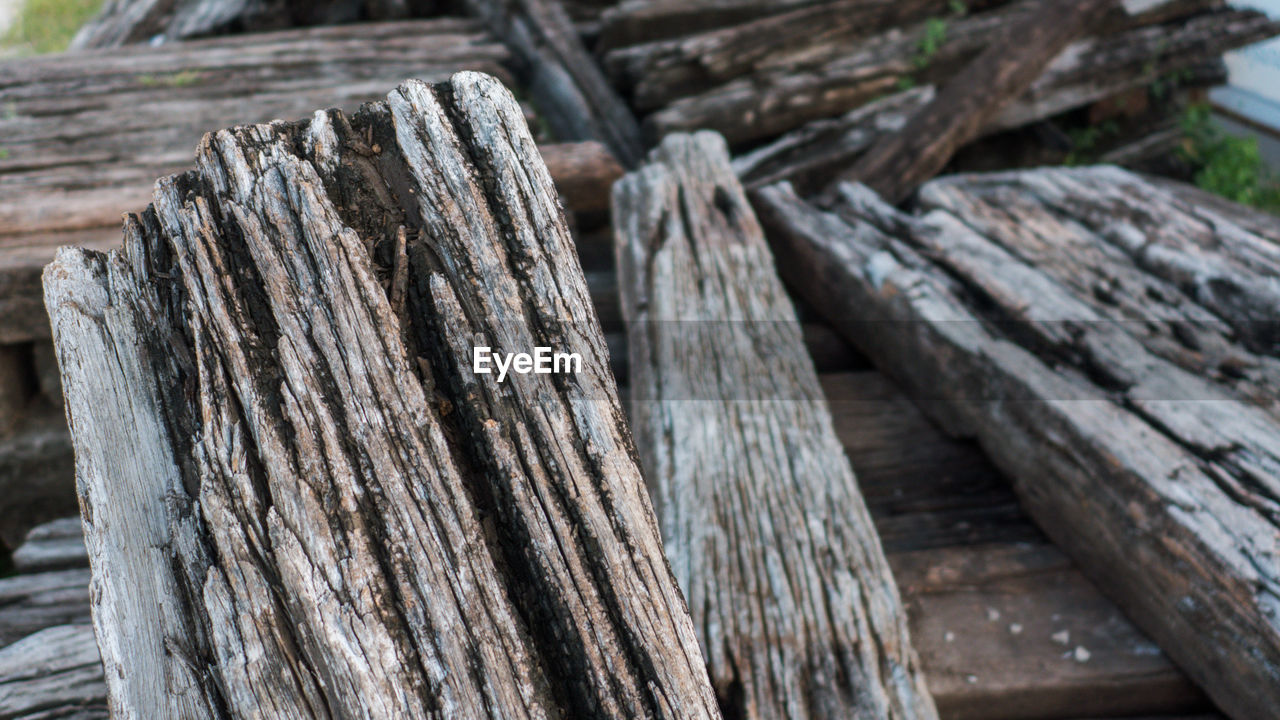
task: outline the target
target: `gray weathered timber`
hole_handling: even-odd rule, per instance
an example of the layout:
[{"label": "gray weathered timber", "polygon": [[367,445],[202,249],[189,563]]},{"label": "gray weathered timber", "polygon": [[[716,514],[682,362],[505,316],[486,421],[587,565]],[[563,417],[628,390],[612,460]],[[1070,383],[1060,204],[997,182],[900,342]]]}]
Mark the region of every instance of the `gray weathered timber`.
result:
[{"label": "gray weathered timber", "polygon": [[[781,42],[773,33],[787,18],[783,15],[699,36],[616,50],[605,57],[618,82],[634,85],[636,106],[649,113],[642,122],[651,135],[708,127],[717,128],[734,146],[769,138],[815,120],[842,114],[895,90],[905,77],[919,83],[941,84],[1012,24],[1041,10],[1038,0],[1026,0],[948,22],[944,41],[926,60],[919,49],[926,27],[922,22],[864,37],[854,25],[842,41],[827,41],[823,18],[813,10],[814,20],[794,32],[818,38],[810,44]],[[1280,25],[1252,11],[1216,10],[1168,22],[1163,4],[1110,26],[1108,32],[1073,43],[1055,58],[1028,91],[1002,110],[983,131],[1014,127],[1057,114],[1129,88],[1144,86],[1174,71],[1198,66],[1230,50],[1280,33]],[[734,53],[722,59],[721,51]]]},{"label": "gray weathered timber", "polygon": [[4,97],[0,126],[6,157],[0,160],[0,344],[46,339],[49,331],[40,292],[40,272],[60,245],[90,246],[104,250],[120,245],[120,215],[148,203],[155,178],[189,169],[197,141],[211,128],[302,117],[319,107],[355,110],[362,103],[379,99],[407,77],[438,82],[461,70],[476,70],[502,77],[509,52],[472,19],[442,18],[238,35],[155,47],[135,46],[0,61],[0,92]]},{"label": "gray weathered timber", "polygon": [[741,181],[749,190],[782,181],[790,181],[800,194],[807,195],[820,189],[850,165],[850,161],[860,155],[882,138],[901,129],[912,115],[932,100],[935,94],[932,85],[907,90],[867,103],[839,117],[814,120],[779,137],[770,143],[737,156],[733,160],[733,166]]},{"label": "gray weathered timber", "polygon": [[70,44],[72,49],[107,48],[146,42],[166,42],[235,31],[245,28],[257,31],[312,25],[326,25],[364,20],[388,20],[405,18],[428,9],[434,4],[433,0],[232,0],[107,0],[95,17],[81,27]]},{"label": "gray weathered timber", "polygon": [[1274,301],[1280,250],[1208,208],[1196,208],[1122,170],[1104,167],[955,177],[932,182],[920,190],[924,217],[902,215],[861,186],[841,185],[831,213],[804,203],[784,185],[761,189],[754,198],[785,273],[803,294],[824,299],[819,309],[951,432],[976,439],[1008,475],[1032,517],[1227,713],[1239,719],[1265,717],[1280,703],[1280,588],[1274,568],[1280,545],[1280,439],[1274,321],[1264,316]]},{"label": "gray weathered timber", "polygon": [[0,646],[5,646],[33,633],[51,626],[69,623],[90,623],[90,573],[87,567],[21,574],[0,579]]},{"label": "gray weathered timber", "polygon": [[[197,151],[197,171],[158,181],[153,207],[127,219],[124,252],[62,251],[46,273],[46,290],[71,426],[94,585],[94,620],[114,713],[120,717],[194,716],[535,718],[576,717],[717,718],[718,713],[692,623],[666,559],[607,362],[605,346],[555,192],[518,105],[497,80],[477,73],[460,73],[441,86],[411,81],[349,119],[338,111],[318,111],[309,122],[248,126],[209,134]],[[475,375],[469,363],[473,344],[514,352],[544,345],[582,354],[582,371],[571,375]]]},{"label": "gray weathered timber", "polygon": [[876,143],[841,176],[867,185],[893,204],[902,201],[919,186],[942,170],[961,146],[977,138],[1002,109],[1031,86],[1050,62],[1071,43],[1093,29],[1109,11],[1118,6],[1118,0],[1044,0],[1034,13],[1006,24],[979,55],[945,82],[934,99],[914,114],[903,128]]},{"label": "gray weathered timber", "polygon": [[109,714],[105,696],[102,692],[104,677],[97,647],[93,641],[93,627],[86,623],[51,627],[0,650],[0,717],[29,720],[106,720]]},{"label": "gray weathered timber", "polygon": [[56,519],[32,528],[21,545],[14,550],[12,560],[15,571],[21,574],[88,566],[87,557],[80,517],[74,516]]},{"label": "gray weathered timber", "polygon": [[669,558],[688,600],[722,709],[734,718],[883,718],[929,720],[938,717],[909,640],[905,612],[849,462],[842,452],[793,308],[777,276],[764,237],[730,165],[726,144],[718,134],[669,135],[644,165],[615,184],[613,213],[624,316],[628,324],[633,428],[647,478],[654,487]]},{"label": "gray weathered timber", "polygon": [[632,166],[642,157],[644,146],[636,119],[604,75],[595,59],[588,53],[563,5],[550,0],[457,0],[473,15],[483,20],[490,30],[511,48],[522,77],[539,110],[559,139],[569,141],[597,140],[605,144],[624,166]]}]

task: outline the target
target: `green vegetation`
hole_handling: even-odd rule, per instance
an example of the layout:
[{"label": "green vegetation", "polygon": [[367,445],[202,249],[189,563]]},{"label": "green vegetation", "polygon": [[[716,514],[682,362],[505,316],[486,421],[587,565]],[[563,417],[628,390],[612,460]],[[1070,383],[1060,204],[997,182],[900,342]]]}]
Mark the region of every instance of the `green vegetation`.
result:
[{"label": "green vegetation", "polygon": [[14,48],[23,53],[47,53],[64,51],[76,32],[99,10],[103,0],[26,0],[13,24],[0,40],[0,47]]},{"label": "green vegetation", "polygon": [[135,78],[139,84],[146,86],[151,86],[184,87],[192,84],[201,77],[201,73],[194,70],[185,70],[174,74],[158,76],[148,74],[140,75]]},{"label": "green vegetation", "polygon": [[1193,181],[1200,188],[1231,200],[1275,213],[1280,213],[1280,183],[1264,165],[1255,138],[1243,138],[1230,135],[1211,120],[1209,106],[1200,105],[1189,108],[1181,121],[1184,138],[1178,154],[1193,169]]},{"label": "green vegetation", "polygon": [[1102,142],[1119,134],[1120,130],[1119,126],[1115,120],[1109,119],[1097,124],[1068,130],[1072,148],[1062,162],[1067,165],[1077,165],[1090,164],[1097,161],[1097,150]]},{"label": "green vegetation", "polygon": [[9,150],[6,148],[0,148],[0,160],[7,159],[9,156]]}]

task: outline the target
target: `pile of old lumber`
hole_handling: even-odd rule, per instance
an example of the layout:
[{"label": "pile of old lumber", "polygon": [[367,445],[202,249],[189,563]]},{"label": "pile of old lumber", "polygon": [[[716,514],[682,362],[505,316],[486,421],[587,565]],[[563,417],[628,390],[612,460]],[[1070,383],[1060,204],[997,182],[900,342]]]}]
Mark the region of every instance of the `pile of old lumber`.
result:
[{"label": "pile of old lumber", "polygon": [[1234,717],[1266,717],[1280,699],[1280,628],[1276,623],[1280,504],[1280,286],[1280,245],[1213,208],[1196,204],[1115,167],[1097,167],[946,177],[927,183],[919,193],[920,214],[902,214],[863,186],[844,183],[822,198],[805,201],[784,184],[763,188],[755,195],[784,272],[848,339],[902,383],[913,399],[952,434],[974,438],[1011,480],[1025,508],[1053,540],[1061,546]]},{"label": "pile of old lumber", "polygon": [[[6,104],[0,128],[0,541],[13,548],[14,576],[0,579],[0,717],[206,716],[848,717],[1003,720],[1198,713],[1216,705],[1236,719],[1266,716],[1280,686],[1274,566],[1279,502],[1280,236],[1273,219],[1184,187],[1106,167],[934,176],[1021,136],[1062,140],[1061,123],[1128,112],[1174,85],[1182,94],[1153,113],[1159,120],[1220,74],[1222,51],[1280,32],[1280,25],[1213,0],[908,0],[522,0],[261,2],[112,0],[76,41],[83,53],[0,64]],[[578,373],[493,377],[467,362],[477,345],[513,351],[546,344],[581,356]],[[1168,145],[1168,129],[1112,153],[1128,159]],[[58,245],[72,244],[44,274],[55,352],[38,276]]]},{"label": "pile of old lumber", "polygon": [[[438,19],[236,36],[169,46],[53,56],[0,63],[0,86],[4,86],[5,114],[0,120],[5,155],[0,160],[0,541],[12,548],[32,525],[75,511],[70,452],[40,286],[40,272],[60,245],[105,249],[119,246],[121,214],[146,204],[155,178],[189,168],[193,149],[206,130],[235,124],[305,116],[317,107],[338,106],[353,110],[408,77],[440,79],[460,70],[475,69],[509,80],[504,68],[509,53],[470,19]],[[623,171],[604,146],[591,142],[543,145],[542,152],[568,207],[589,222],[608,208],[608,185]]]},{"label": "pile of old lumber", "polygon": [[[975,134],[987,134],[1038,122],[1134,90],[1158,85],[1205,86],[1219,80],[1222,52],[1279,33],[1277,25],[1256,12],[1223,8],[1216,0],[1142,3],[1013,1],[957,4],[938,0],[884,1],[687,3],[662,0],[629,0],[606,12],[600,43],[606,69],[626,92],[653,138],[677,130],[715,128],[736,147],[747,149],[789,132],[798,136],[779,141],[784,149],[826,140],[832,144],[808,155],[826,156],[829,162],[849,161],[862,148],[839,139],[869,121],[859,112],[840,122],[832,119],[914,85],[958,86],[941,112],[951,122],[977,122]],[[999,89],[1010,94],[988,119],[975,112],[968,102]],[[994,47],[996,57],[976,75],[966,66]],[[998,81],[1004,68],[1030,74],[1002,89]],[[914,100],[905,97],[889,103],[886,111],[896,114]],[[799,158],[796,174],[809,170]]]}]

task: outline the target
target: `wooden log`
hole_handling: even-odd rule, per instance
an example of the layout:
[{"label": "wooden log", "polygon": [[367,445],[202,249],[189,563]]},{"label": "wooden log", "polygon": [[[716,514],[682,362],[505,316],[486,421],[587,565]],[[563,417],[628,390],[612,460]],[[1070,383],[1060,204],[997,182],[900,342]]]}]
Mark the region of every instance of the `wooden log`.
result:
[{"label": "wooden log", "polygon": [[1007,104],[1025,92],[1049,64],[1065,47],[1091,30],[1118,0],[1053,0],[1042,4],[1039,13],[1007,24],[1001,36],[993,40],[980,55],[944,83],[935,98],[911,118],[901,130],[879,142],[855,162],[841,178],[865,183],[891,203],[900,202],[920,184],[942,170],[961,146],[974,139]]},{"label": "wooden log", "polygon": [[813,58],[827,57],[845,52],[851,44],[864,40],[892,27],[915,24],[934,11],[945,11],[939,0],[911,0],[897,3],[886,0],[840,0],[818,4],[739,26],[619,50],[606,55],[606,66],[612,77],[631,90],[634,102],[640,110],[653,110],[675,99],[707,90],[729,80],[788,63],[813,62]]},{"label": "wooden log", "polygon": [[640,161],[644,148],[638,123],[628,107],[617,94],[584,46],[563,6],[549,0],[460,0],[461,5],[482,21],[512,49],[520,75],[540,112],[560,141],[601,141],[625,167]]},{"label": "wooden log", "polygon": [[[1104,716],[1195,711],[1205,700],[1154,644],[1131,625],[1022,515],[1010,488],[973,442],[946,437],[880,372],[864,371],[820,376],[838,437],[858,474],[858,482],[876,524],[909,613],[911,636],[941,715],[954,720],[1017,720],[1060,718],[1073,712]],[[80,581],[80,618],[88,619],[87,577]],[[976,510],[1007,507],[1008,517],[977,516]],[[5,604],[0,607],[0,629],[15,616]],[[1083,645],[1090,655],[1084,663],[1075,658],[1074,647]],[[105,680],[98,696],[105,704]],[[1002,615],[991,621],[992,608]]]},{"label": "wooden log", "polygon": [[50,521],[32,528],[20,546],[11,554],[14,570],[20,573],[31,573],[79,567],[88,567],[88,557],[79,515]]},{"label": "wooden log", "polygon": [[900,130],[915,113],[934,98],[932,85],[903,91],[863,105],[840,117],[815,120],[781,136],[770,143],[735,157],[733,163],[734,171],[747,188],[754,189],[785,180],[791,183],[802,196],[817,191],[850,166],[852,160],[889,134]]},{"label": "wooden log", "polygon": [[542,145],[540,151],[567,209],[575,213],[588,214],[608,211],[612,184],[623,174],[623,170],[616,159],[603,144],[593,141],[585,142]]},{"label": "wooden log", "polygon": [[326,0],[303,2],[296,0],[267,0],[256,2],[236,0],[108,0],[95,17],[81,27],[71,42],[71,49],[111,48],[136,43],[159,43],[251,29],[258,31],[374,20],[400,19],[423,13],[434,4],[431,0]]},{"label": "wooden log", "polygon": [[88,623],[90,619],[90,571],[85,567],[26,574],[22,574],[0,579],[0,603],[4,607],[0,617],[0,646],[6,646],[32,634],[52,626],[70,623]]},{"label": "wooden log", "polygon": [[39,718],[60,718],[66,720],[106,720],[110,715],[102,690],[103,684],[103,671],[97,647],[93,642],[93,628],[87,624],[57,626],[44,630],[0,651],[0,717],[35,720]]},{"label": "wooden log", "polygon": [[[494,78],[462,72],[440,87],[410,81],[352,118],[325,110],[306,123],[249,126],[210,134],[198,150],[196,172],[159,181],[152,209],[128,219],[123,253],[63,250],[45,277],[71,427],[95,586],[94,621],[115,716],[157,717],[186,708],[209,718],[242,715],[418,717],[716,717],[718,713],[691,622],[668,565],[607,365],[604,344],[553,188],[516,101]],[[472,345],[512,352],[543,346],[580,354],[578,373],[495,375],[472,372]]]},{"label": "wooden log", "polygon": [[[214,41],[189,41],[179,46],[137,47],[0,62],[0,84],[5,86],[5,113],[0,114],[0,138],[7,157],[0,160],[0,344],[49,338],[48,322],[40,296],[39,273],[59,245],[80,245],[105,250],[120,244],[120,215],[147,203],[155,177],[183,171],[191,166],[193,149],[207,128],[304,116],[316,107],[336,106],[350,110],[378,98],[407,77],[438,81],[461,69],[475,69],[503,77],[508,52],[470,19],[434,19],[221,37]],[[541,146],[570,211],[590,213],[608,205],[608,180],[616,164],[595,145]]]},{"label": "wooden log", "polygon": [[781,185],[759,190],[756,206],[773,238],[784,272],[805,279],[800,292],[822,297],[833,324],[886,371],[901,379],[911,396],[953,433],[975,438],[1009,476],[1033,519],[1234,718],[1263,717],[1277,702],[1280,638],[1273,610],[1280,587],[1273,575],[1280,493],[1280,430],[1273,384],[1280,371],[1274,352],[1275,323],[1256,315],[1275,301],[1267,282],[1280,268],[1276,247],[1205,209],[1188,210],[1168,194],[1116,168],[1058,169],[938,181],[921,189],[924,218],[902,215],[859,186],[841,185],[836,214],[810,207]]},{"label": "wooden log", "polygon": [[[643,119],[646,130],[653,135],[714,126],[736,146],[763,140],[796,128],[809,121],[836,116],[896,90],[903,81],[939,84],[991,43],[1007,25],[1040,9],[1038,2],[1031,0],[948,22],[942,43],[927,57],[919,50],[926,31],[924,24],[888,31],[853,44],[836,43],[759,62],[753,70],[685,97],[660,99],[662,106]],[[1157,9],[1141,13],[1107,34],[1070,45],[1048,66],[1045,76],[1028,90],[1027,101],[1015,100],[988,125],[990,131],[1027,124],[1132,87],[1145,85],[1171,72],[1201,65],[1227,51],[1280,33],[1280,26],[1256,12],[1225,10],[1151,27],[1140,24],[1165,15]],[[662,87],[644,91],[654,99],[664,98]]]},{"label": "wooden log", "polygon": [[633,426],[638,450],[656,496],[669,558],[688,600],[720,704],[728,716],[748,718],[936,718],[936,713],[911,645],[900,598],[850,466],[839,447],[811,360],[804,352],[800,328],[720,135],[705,133],[667,136],[641,168],[623,177],[615,188],[613,213],[624,313],[628,326]]}]

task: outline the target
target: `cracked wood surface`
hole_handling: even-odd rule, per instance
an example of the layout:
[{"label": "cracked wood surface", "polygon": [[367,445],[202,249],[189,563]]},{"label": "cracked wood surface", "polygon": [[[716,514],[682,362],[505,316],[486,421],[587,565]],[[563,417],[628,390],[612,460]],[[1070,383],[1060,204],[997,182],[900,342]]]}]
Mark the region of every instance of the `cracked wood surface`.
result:
[{"label": "cracked wood surface", "polygon": [[633,429],[649,483],[653,486],[669,558],[687,598],[722,709],[731,718],[871,718],[929,720],[938,717],[910,641],[901,600],[850,465],[839,444],[793,308],[777,276],[762,233],[732,169],[724,140],[713,132],[667,136],[644,165],[615,184],[613,213],[623,312],[628,325]]},{"label": "cracked wood surface", "polygon": [[920,189],[923,217],[900,214],[862,186],[841,185],[828,210],[805,203],[780,184],[754,196],[784,270],[802,294],[823,299],[827,316],[937,420],[955,434],[975,438],[1011,479],[1030,516],[1229,714],[1241,719],[1267,716],[1280,700],[1280,632],[1276,618],[1280,588],[1275,574],[1280,506],[1280,413],[1277,408],[1275,279],[1280,273],[1280,249],[1209,208],[1193,206],[1123,170],[1103,167],[1017,172],[939,179]]},{"label": "cracked wood surface", "polygon": [[[208,135],[197,151],[197,171],[159,181],[152,208],[127,220],[124,252],[63,250],[45,277],[71,427],[94,587],[94,620],[113,710],[120,717],[269,715],[283,717],[718,717],[692,623],[668,565],[607,364],[606,350],[553,186],[513,97],[494,78],[462,72],[443,85],[409,82],[352,117],[321,110],[308,122],[238,127]],[[513,352],[544,344],[581,353],[583,372],[571,375],[517,375],[502,384],[469,371],[472,344]]]},{"label": "cracked wood surface", "polygon": [[[613,50],[603,59],[615,81],[628,89],[650,135],[715,127],[736,148],[775,136],[811,122],[844,113],[900,88],[900,83],[941,84],[1014,24],[1043,11],[1040,0],[1023,1],[945,20],[945,33],[935,52],[926,55],[921,49],[927,23],[919,21],[878,31],[873,23],[845,23],[830,15],[830,6],[819,6],[705,33]],[[1104,22],[1104,32],[1072,43],[1052,60],[1038,79],[982,129],[986,133],[1034,122],[1129,88],[1144,86],[1176,70],[1195,67],[1227,51],[1280,33],[1280,25],[1253,11],[1213,9],[1214,2],[1169,0],[1144,8],[1131,17],[1121,10]]]}]

